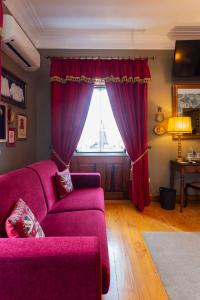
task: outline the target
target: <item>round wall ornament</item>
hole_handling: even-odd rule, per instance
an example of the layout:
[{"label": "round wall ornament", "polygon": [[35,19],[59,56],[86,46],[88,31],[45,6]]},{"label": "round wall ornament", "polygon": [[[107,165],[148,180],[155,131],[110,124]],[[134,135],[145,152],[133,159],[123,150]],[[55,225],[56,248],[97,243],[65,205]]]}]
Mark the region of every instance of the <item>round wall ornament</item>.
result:
[{"label": "round wall ornament", "polygon": [[166,129],[165,126],[161,125],[157,124],[159,125],[157,125],[153,128],[153,132],[157,135],[160,135],[158,136],[165,134],[166,133]]}]

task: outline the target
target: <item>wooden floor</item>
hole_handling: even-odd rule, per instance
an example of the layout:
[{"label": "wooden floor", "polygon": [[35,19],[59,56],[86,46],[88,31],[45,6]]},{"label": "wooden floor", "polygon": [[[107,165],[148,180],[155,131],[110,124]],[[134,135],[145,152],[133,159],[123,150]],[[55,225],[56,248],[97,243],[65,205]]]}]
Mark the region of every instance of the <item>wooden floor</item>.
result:
[{"label": "wooden floor", "polygon": [[170,211],[161,209],[159,203],[154,202],[141,213],[135,210],[130,201],[106,201],[106,212],[107,232],[109,244],[109,250],[111,270],[111,283],[109,293],[103,296],[103,300],[164,300],[168,299],[166,292],[151,258],[142,236],[142,232],[149,231],[200,231],[200,202],[189,203],[188,207],[180,214],[178,205],[176,210]]}]

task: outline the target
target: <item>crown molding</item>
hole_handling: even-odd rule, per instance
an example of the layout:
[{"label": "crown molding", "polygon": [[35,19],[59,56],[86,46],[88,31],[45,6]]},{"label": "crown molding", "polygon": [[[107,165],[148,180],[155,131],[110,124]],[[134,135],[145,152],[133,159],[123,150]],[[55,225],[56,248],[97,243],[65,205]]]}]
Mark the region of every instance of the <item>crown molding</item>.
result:
[{"label": "crown molding", "polygon": [[31,0],[5,0],[4,4],[12,14],[36,47],[42,49],[100,49],[167,49],[165,50],[174,49],[175,40],[182,39],[200,39],[200,26],[176,26],[170,30],[156,33],[143,28],[139,29],[117,30],[113,30],[109,29],[105,30],[82,30],[64,29],[48,28],[44,26]]},{"label": "crown molding", "polygon": [[40,41],[39,45],[41,49],[98,49],[155,49],[162,50],[160,49],[172,50],[175,46],[175,42],[167,37],[168,36],[164,37],[160,34],[156,35],[150,35],[147,33],[137,33],[137,36],[133,31],[129,31],[111,32],[113,31],[105,32],[97,32],[99,33],[89,31],[85,32],[79,32],[69,31],[64,33],[66,35],[53,34],[49,32],[43,35]]},{"label": "crown molding", "polygon": [[28,12],[27,18],[30,18],[31,20],[31,22],[35,29],[36,28],[37,28],[39,33],[43,31],[44,30],[44,26],[35,9],[30,0],[21,0],[19,1],[23,2],[24,7],[26,10],[26,15]]},{"label": "crown molding", "polygon": [[200,26],[176,26],[168,33],[168,37],[171,39],[176,40],[190,40],[194,39],[195,40],[199,40],[200,38]]},{"label": "crown molding", "polygon": [[39,41],[41,33],[43,29],[43,26],[34,8],[29,0],[14,0],[16,1],[8,0],[4,0],[4,4],[16,20],[20,26],[36,47],[40,46],[39,45]]}]

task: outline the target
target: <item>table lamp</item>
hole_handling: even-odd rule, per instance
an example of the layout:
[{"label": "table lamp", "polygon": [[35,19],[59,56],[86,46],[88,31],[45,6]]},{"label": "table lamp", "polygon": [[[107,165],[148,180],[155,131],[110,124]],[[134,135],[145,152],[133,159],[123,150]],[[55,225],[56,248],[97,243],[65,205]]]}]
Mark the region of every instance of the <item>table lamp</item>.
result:
[{"label": "table lamp", "polygon": [[168,121],[168,133],[176,134],[178,137],[178,155],[176,160],[178,161],[182,161],[183,159],[181,153],[181,137],[183,133],[191,133],[192,131],[191,117],[188,117],[181,116],[177,117],[170,117]]}]

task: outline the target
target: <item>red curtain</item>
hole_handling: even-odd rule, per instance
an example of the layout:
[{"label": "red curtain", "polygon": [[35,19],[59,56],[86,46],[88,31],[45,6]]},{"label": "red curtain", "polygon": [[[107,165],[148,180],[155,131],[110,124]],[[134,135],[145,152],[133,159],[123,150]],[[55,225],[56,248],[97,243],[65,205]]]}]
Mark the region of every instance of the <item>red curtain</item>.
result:
[{"label": "red curtain", "polygon": [[56,151],[63,160],[68,163],[78,143],[86,118],[92,94],[93,86],[96,79],[100,78],[105,81],[114,116],[116,121],[125,145],[133,164],[131,189],[132,201],[137,208],[142,211],[145,205],[150,203],[149,194],[148,157],[147,150],[148,146],[147,133],[147,82],[150,78],[150,73],[147,59],[109,59],[65,59],[53,58],[51,64],[52,98],[52,136],[53,146]]},{"label": "red curtain", "polygon": [[[3,25],[3,11],[2,4],[2,0],[0,0],[0,46],[1,44],[2,29]],[[2,55],[0,55],[0,92],[1,90],[1,76],[2,60]],[[1,48],[0,51],[1,53]]]},{"label": "red curtain", "polygon": [[[147,151],[148,147],[147,124],[147,83],[140,84],[139,82],[134,84],[128,83],[120,83],[107,82],[106,85],[114,116],[123,140],[127,151],[133,163],[131,175],[130,194],[133,202],[137,209],[141,211],[150,203],[149,190],[148,159]],[[139,61],[140,64],[144,64],[144,69],[148,62],[143,61]],[[140,159],[136,162],[139,157]]]},{"label": "red curtain", "polygon": [[[87,115],[88,111],[93,90],[93,84],[89,83],[81,82],[67,82],[67,84],[57,81],[53,81],[51,86],[52,98],[52,142],[53,148],[58,156],[67,164],[69,164],[71,158],[76,148],[81,135],[82,131]],[[52,61],[51,72],[54,73],[56,68],[61,65],[56,62],[57,61]],[[59,165],[61,169],[61,165],[59,164]]]}]

